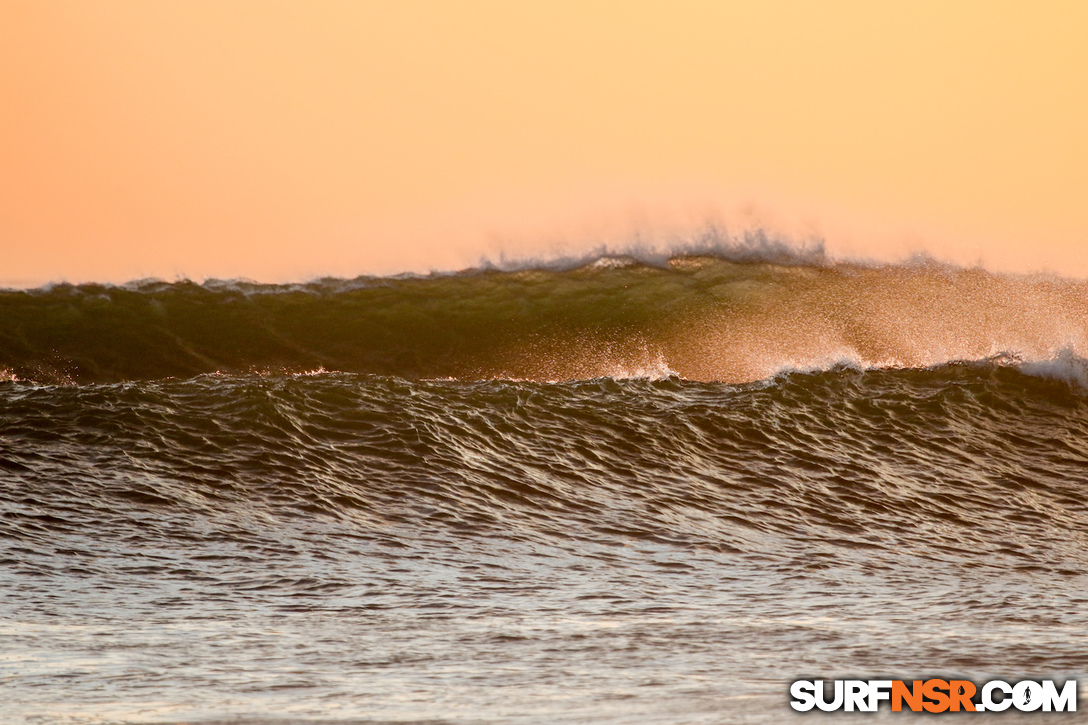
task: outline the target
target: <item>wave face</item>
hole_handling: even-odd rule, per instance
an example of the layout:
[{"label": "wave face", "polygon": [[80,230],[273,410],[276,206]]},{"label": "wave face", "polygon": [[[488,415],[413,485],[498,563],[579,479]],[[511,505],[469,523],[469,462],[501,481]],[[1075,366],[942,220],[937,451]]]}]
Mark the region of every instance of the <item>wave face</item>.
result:
[{"label": "wave face", "polygon": [[765,378],[780,370],[824,368],[844,360],[860,366],[918,367],[1010,353],[1025,360],[1046,360],[1063,348],[1083,357],[1088,351],[1088,283],[1038,277],[1012,277],[927,264],[875,267],[824,263],[811,255],[762,263],[720,254],[645,261],[627,257],[604,257],[575,268],[484,270],[442,276],[318,281],[290,286],[237,283],[144,282],[122,286],[82,285],[0,293],[0,368],[10,377],[43,382],[99,382],[191,376],[205,373],[292,372],[320,369],[410,378],[567,380],[674,373],[691,380],[741,382]]}]

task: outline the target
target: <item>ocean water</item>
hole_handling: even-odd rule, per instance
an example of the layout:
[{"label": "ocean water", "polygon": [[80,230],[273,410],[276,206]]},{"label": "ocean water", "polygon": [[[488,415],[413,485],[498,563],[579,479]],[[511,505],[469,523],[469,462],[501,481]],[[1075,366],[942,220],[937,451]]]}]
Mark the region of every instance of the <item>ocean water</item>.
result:
[{"label": "ocean water", "polygon": [[[576,266],[272,285],[237,282],[62,286],[0,294],[0,721],[14,723],[314,722],[483,723],[765,723],[822,719],[790,710],[788,684],[795,679],[960,677],[976,681],[1088,677],[1088,283],[1045,277],[1011,277],[934,265],[862,266],[802,258],[744,259],[722,254],[655,260],[607,257]],[[1036,716],[1050,721],[1077,722],[1073,713]],[[1034,720],[1005,712],[1001,723]]]}]

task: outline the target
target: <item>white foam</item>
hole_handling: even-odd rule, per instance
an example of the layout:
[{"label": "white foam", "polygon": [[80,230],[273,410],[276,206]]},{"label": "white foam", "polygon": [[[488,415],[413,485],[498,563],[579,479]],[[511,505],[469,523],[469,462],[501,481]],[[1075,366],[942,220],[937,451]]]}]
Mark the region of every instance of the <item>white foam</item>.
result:
[{"label": "white foam", "polygon": [[1026,374],[1034,376],[1064,381],[1088,389],[1088,360],[1079,356],[1070,348],[1063,348],[1051,359],[1026,362],[1019,364],[1019,369]]},{"label": "white foam", "polygon": [[680,377],[678,373],[670,368],[664,357],[659,355],[654,359],[640,364],[628,366],[624,365],[618,366],[608,373],[608,377],[619,380],[628,379],[653,380],[661,380]]}]

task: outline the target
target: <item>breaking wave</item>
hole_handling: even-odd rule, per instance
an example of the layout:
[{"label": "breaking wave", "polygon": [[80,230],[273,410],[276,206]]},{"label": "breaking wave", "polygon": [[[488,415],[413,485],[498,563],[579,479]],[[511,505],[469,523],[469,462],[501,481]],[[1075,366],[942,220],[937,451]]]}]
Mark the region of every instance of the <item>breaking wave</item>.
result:
[{"label": "breaking wave", "polygon": [[0,292],[0,369],[5,377],[41,382],[106,382],[191,376],[210,373],[295,372],[319,369],[407,378],[559,380],[672,375],[699,381],[743,382],[764,379],[786,370],[819,370],[843,363],[862,368],[924,368],[952,361],[1003,358],[1027,365],[1026,370],[1085,382],[1080,361],[1088,350],[1088,283],[1045,276],[1012,276],[927,263],[879,266],[826,261],[819,248],[799,251],[765,245],[668,257],[605,256],[557,264],[505,269],[489,267],[445,275],[324,279],[302,284],[273,285],[239,281],[180,282],[142,281],[120,286],[61,284],[34,290]]},{"label": "breaking wave", "polygon": [[[708,253],[657,258],[624,256],[424,277],[329,279],[298,285],[145,281],[122,286],[88,285],[0,292],[0,656],[10,663],[0,721],[30,723],[280,721],[285,714],[350,722],[476,722],[479,718],[517,722],[778,722],[789,716],[786,679],[809,673],[888,673],[908,680],[939,666],[979,681],[1001,676],[1084,678],[1088,555],[1088,363],[1085,359],[1088,284],[1046,277],[1013,277],[923,263],[889,266]],[[539,718],[527,706],[511,719],[511,703],[546,703]]]}]

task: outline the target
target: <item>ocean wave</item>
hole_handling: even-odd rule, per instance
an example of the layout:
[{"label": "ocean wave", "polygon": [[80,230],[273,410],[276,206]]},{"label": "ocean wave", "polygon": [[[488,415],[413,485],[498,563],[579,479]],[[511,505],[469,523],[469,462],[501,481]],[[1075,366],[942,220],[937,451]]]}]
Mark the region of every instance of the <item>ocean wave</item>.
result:
[{"label": "ocean wave", "polygon": [[209,373],[286,373],[320,369],[408,378],[563,380],[673,375],[690,380],[741,382],[765,379],[785,370],[824,370],[844,361],[862,368],[924,368],[952,361],[1014,356],[1033,373],[1084,377],[1073,362],[1088,355],[1088,283],[1044,276],[1013,276],[918,262],[885,266],[827,261],[821,250],[779,246],[764,239],[734,249],[669,257],[598,256],[566,265],[491,267],[444,275],[326,279],[291,285],[269,285],[243,281],[171,282],[145,280],[124,285],[55,285],[42,289],[0,292],[0,368],[10,377],[49,383],[79,383],[186,377]]}]

